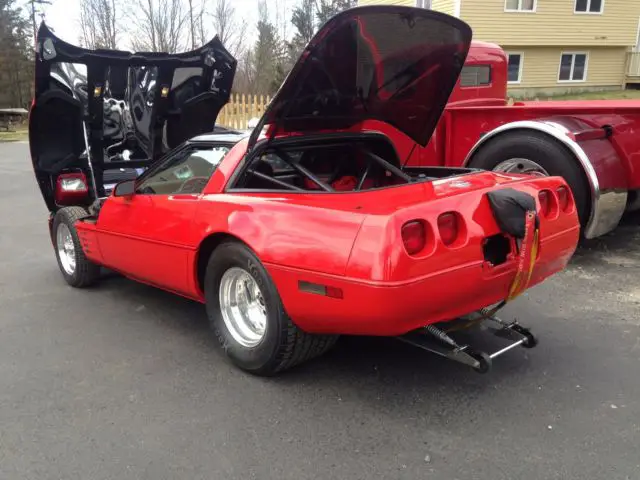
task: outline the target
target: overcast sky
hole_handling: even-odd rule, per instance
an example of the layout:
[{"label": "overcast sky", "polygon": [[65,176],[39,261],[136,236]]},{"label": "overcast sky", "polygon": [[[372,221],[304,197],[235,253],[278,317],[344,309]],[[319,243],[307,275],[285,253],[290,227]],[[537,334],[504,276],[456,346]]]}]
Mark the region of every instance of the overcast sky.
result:
[{"label": "overcast sky", "polygon": [[[69,43],[78,44],[78,40],[80,36],[80,31],[78,23],[79,13],[79,0],[53,0],[52,5],[47,6],[45,11],[47,24],[55,29],[56,35]],[[233,0],[233,4],[236,10],[238,17],[242,17],[249,25],[247,29],[247,35],[251,38],[255,39],[257,18],[257,8],[258,0]],[[297,0],[279,0],[282,9],[287,9],[287,19],[290,19],[291,15],[290,10]],[[215,0],[208,0],[211,5],[215,5]],[[268,0],[269,5],[275,4],[274,0]],[[122,45],[120,48],[126,49],[129,45]],[[275,12],[270,13],[275,17]],[[286,27],[291,30],[290,26]]]}]

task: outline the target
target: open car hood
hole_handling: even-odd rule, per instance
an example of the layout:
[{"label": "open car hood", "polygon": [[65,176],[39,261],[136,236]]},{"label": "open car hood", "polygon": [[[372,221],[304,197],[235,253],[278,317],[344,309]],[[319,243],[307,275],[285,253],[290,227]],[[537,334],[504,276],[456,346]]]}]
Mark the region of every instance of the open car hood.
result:
[{"label": "open car hood", "polygon": [[459,19],[427,9],[391,6],[369,6],[350,9],[330,19],[313,38],[275,96],[252,135],[250,145],[255,144],[264,126],[269,125],[269,136],[285,132],[297,132],[348,129],[366,120],[378,120],[392,125],[423,146],[427,144],[444,109],[465,61],[472,35],[470,27]]},{"label": "open car hood", "polygon": [[63,168],[69,168],[88,152],[93,169],[98,171],[97,186],[99,191],[100,172],[109,166],[121,168],[126,161],[136,162],[143,166],[154,161],[167,151],[195,135],[213,131],[217,116],[229,99],[237,63],[217,37],[198,49],[184,53],[131,52],[115,50],[90,50],[69,44],[60,39],[43,23],[39,28],[36,47],[35,96],[30,116],[30,141],[32,157],[36,174],[55,174]]}]

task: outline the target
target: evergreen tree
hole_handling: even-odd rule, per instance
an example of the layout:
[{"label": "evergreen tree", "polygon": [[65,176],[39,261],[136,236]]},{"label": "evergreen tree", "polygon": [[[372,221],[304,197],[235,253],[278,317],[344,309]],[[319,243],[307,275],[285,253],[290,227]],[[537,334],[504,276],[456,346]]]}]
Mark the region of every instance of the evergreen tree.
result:
[{"label": "evergreen tree", "polygon": [[310,41],[316,32],[315,15],[315,0],[301,0],[301,3],[293,9],[291,21],[295,32],[292,41],[288,44],[289,56],[289,65],[291,68],[305,47]]},{"label": "evergreen tree", "polygon": [[285,66],[286,60],[284,45],[284,41],[279,38],[276,26],[270,21],[267,8],[267,4],[265,0],[259,1],[259,18],[257,26],[258,32],[258,36],[253,51],[252,60],[253,80],[253,91],[258,93],[273,94],[283,81],[287,71]]},{"label": "evergreen tree", "polygon": [[317,11],[317,19],[319,27],[332,17],[341,12],[349,8],[355,7],[357,4],[357,0],[318,0]]},{"label": "evergreen tree", "polygon": [[0,0],[0,107],[21,107],[28,108],[32,97],[31,90],[33,79],[33,42],[30,34],[31,30],[30,22],[17,5],[16,0]]}]

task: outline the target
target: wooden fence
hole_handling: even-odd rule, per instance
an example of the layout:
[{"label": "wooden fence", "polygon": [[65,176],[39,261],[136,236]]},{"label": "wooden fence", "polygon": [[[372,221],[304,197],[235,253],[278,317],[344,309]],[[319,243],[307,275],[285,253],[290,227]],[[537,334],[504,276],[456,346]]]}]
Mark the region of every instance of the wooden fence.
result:
[{"label": "wooden fence", "polygon": [[270,96],[258,95],[232,94],[228,104],[223,109],[220,114],[216,123],[222,126],[230,128],[243,130],[248,128],[248,122],[253,118],[260,118],[271,99]]}]

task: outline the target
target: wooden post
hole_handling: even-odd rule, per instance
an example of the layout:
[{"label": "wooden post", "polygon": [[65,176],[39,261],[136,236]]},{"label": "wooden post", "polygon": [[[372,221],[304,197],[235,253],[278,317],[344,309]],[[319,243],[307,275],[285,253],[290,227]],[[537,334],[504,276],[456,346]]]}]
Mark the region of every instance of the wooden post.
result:
[{"label": "wooden post", "polygon": [[238,94],[234,94],[233,97],[233,114],[232,127],[233,129],[237,129],[237,122],[238,102]]},{"label": "wooden post", "polygon": [[243,130],[247,128],[247,107],[246,96],[243,92],[242,97],[242,122],[241,129],[244,129]]}]

